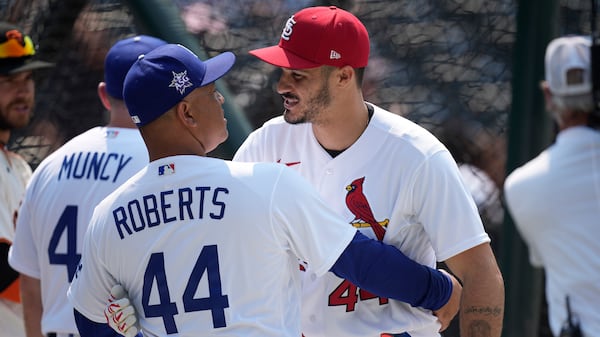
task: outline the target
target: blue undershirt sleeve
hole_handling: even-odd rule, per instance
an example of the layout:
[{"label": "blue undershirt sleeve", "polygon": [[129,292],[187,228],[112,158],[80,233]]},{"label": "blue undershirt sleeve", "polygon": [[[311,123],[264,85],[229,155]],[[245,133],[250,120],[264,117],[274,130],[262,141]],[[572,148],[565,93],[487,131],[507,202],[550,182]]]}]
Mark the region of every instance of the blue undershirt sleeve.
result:
[{"label": "blue undershirt sleeve", "polygon": [[410,259],[395,247],[369,238],[357,231],[354,237],[330,270],[338,277],[346,279],[361,288],[383,297],[399,300],[417,307],[433,310],[437,310],[447,303],[452,292],[452,282],[447,276],[435,269],[420,264]]}]

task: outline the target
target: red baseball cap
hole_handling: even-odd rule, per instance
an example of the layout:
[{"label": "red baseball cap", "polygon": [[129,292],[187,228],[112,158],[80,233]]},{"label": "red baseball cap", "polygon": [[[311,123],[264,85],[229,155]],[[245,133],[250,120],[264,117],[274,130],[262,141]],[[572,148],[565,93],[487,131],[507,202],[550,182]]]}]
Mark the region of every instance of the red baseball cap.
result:
[{"label": "red baseball cap", "polygon": [[327,7],[309,7],[301,10],[293,15],[287,20],[278,45],[249,51],[249,53],[268,63],[284,68],[297,69],[304,69],[317,67],[325,65],[340,67],[348,65],[354,68],[361,68],[367,65],[369,56],[370,44],[367,30],[357,17],[349,12],[334,6]]}]

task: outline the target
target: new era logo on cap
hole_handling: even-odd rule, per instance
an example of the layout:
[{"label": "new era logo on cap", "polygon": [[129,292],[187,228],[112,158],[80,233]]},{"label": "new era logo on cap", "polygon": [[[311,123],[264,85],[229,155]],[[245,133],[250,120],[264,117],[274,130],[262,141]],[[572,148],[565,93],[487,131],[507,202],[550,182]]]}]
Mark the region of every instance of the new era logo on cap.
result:
[{"label": "new era logo on cap", "polygon": [[335,50],[331,50],[330,53],[330,59],[341,59],[341,55],[337,52]]}]

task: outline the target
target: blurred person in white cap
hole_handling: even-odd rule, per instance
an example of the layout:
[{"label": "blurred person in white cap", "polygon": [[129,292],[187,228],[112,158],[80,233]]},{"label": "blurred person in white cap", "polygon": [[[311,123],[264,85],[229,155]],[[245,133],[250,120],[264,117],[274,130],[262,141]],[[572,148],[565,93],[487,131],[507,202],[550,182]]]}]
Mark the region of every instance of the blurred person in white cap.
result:
[{"label": "blurred person in white cap", "polygon": [[[458,309],[461,286],[453,276],[410,260],[395,247],[367,238],[332,211],[311,186],[291,168],[276,163],[240,163],[205,156],[228,138],[227,124],[222,107],[224,99],[213,83],[229,72],[235,61],[233,53],[225,52],[203,61],[182,45],[170,44],[157,48],[138,60],[128,72],[124,86],[124,99],[133,120],[138,126],[148,150],[150,163],[106,198],[96,207],[85,237],[81,261],[67,295],[75,308],[76,322],[82,335],[106,336],[106,316],[119,319],[128,315],[117,301],[105,311],[107,295],[115,283],[122,286],[138,316],[143,335],[279,337],[300,337],[301,279],[297,261],[307,261],[317,276],[332,272],[374,292],[432,310],[449,310],[451,317]],[[136,321],[123,321],[114,330],[132,336],[122,328]]]},{"label": "blurred person in white cap", "polygon": [[16,220],[19,206],[24,194],[26,183],[31,178],[32,170],[26,160],[8,148],[12,130],[26,127],[32,118],[35,102],[35,91],[34,70],[52,67],[51,63],[37,59],[35,46],[31,38],[24,33],[19,27],[7,22],[0,22],[0,324],[0,336],[15,337],[25,336],[19,286],[20,280],[18,272],[11,268],[8,262],[8,253],[14,238]]},{"label": "blurred person in white cap", "polygon": [[[529,249],[529,259],[533,266],[543,268],[545,272],[545,291],[548,308],[548,320],[554,336],[597,336],[600,332],[600,243],[600,136],[592,92],[592,80],[590,60],[591,39],[586,36],[564,36],[551,41],[546,49],[545,60],[545,80],[540,84],[545,98],[546,110],[550,112],[558,128],[555,142],[537,156],[512,172],[505,181],[504,192],[507,206],[518,230]],[[577,335],[579,329],[582,334]]]},{"label": "blurred person in white cap", "polygon": [[83,239],[93,210],[97,203],[140,169],[148,163],[148,155],[142,139],[123,102],[123,82],[130,67],[140,56],[167,42],[151,36],[139,35],[118,40],[108,51],[104,60],[104,81],[98,84],[98,95],[102,104],[109,113],[109,119],[106,125],[92,128],[73,138],[42,161],[35,171],[27,187],[17,222],[15,239],[9,253],[9,264],[21,274],[21,289],[27,336],[67,337],[79,336],[74,320],[72,307],[68,301],[66,294],[82,252]]},{"label": "blurred person in white cap", "polygon": [[[286,22],[277,45],[250,51],[253,56],[282,69],[276,91],[283,97],[283,115],[270,120],[250,135],[234,156],[235,161],[279,162],[296,170],[312,184],[332,208],[352,226],[372,238],[394,245],[413,260],[430,266],[443,261],[464,285],[459,322],[462,335],[500,336],[504,311],[504,288],[502,278],[476,206],[469,191],[464,184],[456,163],[445,146],[423,127],[364,100],[361,85],[370,54],[370,43],[367,29],[353,13],[333,6],[307,7],[292,15]],[[452,317],[445,317],[423,308],[377,296],[345,279],[329,273],[317,278],[309,264],[302,266],[303,275],[302,331],[305,337],[350,336],[378,336],[385,333],[416,337],[438,336],[449,324]]]}]

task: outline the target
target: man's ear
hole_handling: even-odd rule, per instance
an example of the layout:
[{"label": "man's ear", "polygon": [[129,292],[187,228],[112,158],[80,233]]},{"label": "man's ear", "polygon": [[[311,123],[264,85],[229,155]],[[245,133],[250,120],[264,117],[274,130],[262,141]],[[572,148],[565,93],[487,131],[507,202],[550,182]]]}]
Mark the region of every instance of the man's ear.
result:
[{"label": "man's ear", "polygon": [[354,69],[350,66],[343,66],[345,67],[338,68],[338,76],[339,84],[345,86],[354,81],[354,76],[356,76]]},{"label": "man's ear", "polygon": [[110,101],[108,97],[109,96],[106,89],[106,83],[101,81],[98,85],[97,89],[97,93],[100,100],[105,109],[109,111],[111,110],[111,106]]},{"label": "man's ear", "polygon": [[544,97],[545,107],[547,111],[553,111],[555,107],[552,99],[553,95],[549,88],[549,87],[546,81],[542,81],[540,84],[540,87],[542,91]]},{"label": "man's ear", "polygon": [[181,121],[186,127],[194,127],[197,125],[197,121],[192,113],[191,106],[187,101],[181,101],[176,105],[175,109],[175,113],[177,117],[177,119]]}]

